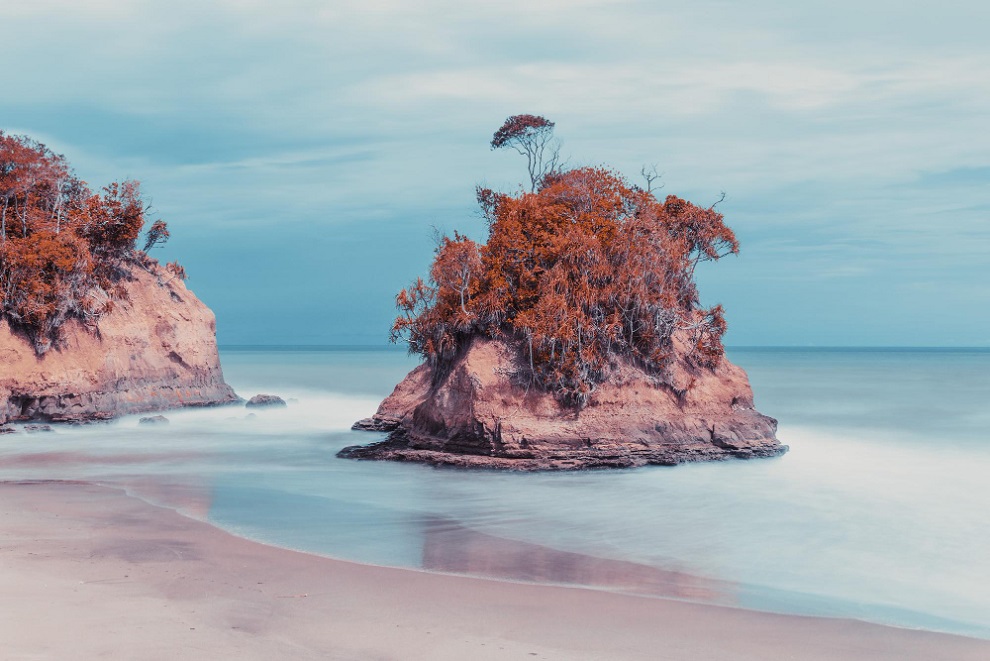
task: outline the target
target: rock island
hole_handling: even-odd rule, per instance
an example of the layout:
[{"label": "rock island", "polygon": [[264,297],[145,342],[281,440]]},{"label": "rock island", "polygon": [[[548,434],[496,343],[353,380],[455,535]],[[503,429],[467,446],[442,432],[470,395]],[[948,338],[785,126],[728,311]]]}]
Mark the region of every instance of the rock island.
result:
[{"label": "rock island", "polygon": [[115,182],[96,194],[75,175],[64,158],[31,138],[0,133],[0,367],[0,425],[10,421],[84,421],[106,419],[125,414],[187,406],[213,405],[237,401],[237,396],[224,381],[218,356],[214,314],[185,287],[185,269],[176,262],[163,266],[149,256],[149,251],[167,240],[169,232],[164,221],[157,220],[145,227],[148,210],[136,181]]},{"label": "rock island", "polygon": [[392,329],[392,340],[403,340],[424,362],[403,380],[372,417],[354,424],[356,429],[390,432],[385,441],[342,449],[341,457],[425,462],[433,464],[527,470],[620,467],[780,455],[788,449],[775,438],[777,421],[756,411],[747,375],[724,357],[725,314],[722,306],[702,307],[693,274],[699,263],[738,253],[738,242],[714,204],[703,208],[673,195],[657,196],[654,173],[644,171],[644,185],[635,185],[604,167],[560,168],[552,135],[553,123],[537,115],[511,116],[493,137],[492,148],[510,147],[528,157],[530,188],[511,195],[479,187],[476,194],[490,232],[483,245],[459,233],[440,238],[428,280],[418,279],[396,297],[400,313]]}]

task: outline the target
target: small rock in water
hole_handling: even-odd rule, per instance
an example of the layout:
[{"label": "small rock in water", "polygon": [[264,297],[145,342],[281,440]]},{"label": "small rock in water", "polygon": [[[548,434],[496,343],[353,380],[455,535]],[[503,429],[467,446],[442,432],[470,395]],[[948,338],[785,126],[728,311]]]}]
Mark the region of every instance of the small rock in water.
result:
[{"label": "small rock in water", "polygon": [[258,394],[251,398],[246,404],[247,407],[283,407],[287,406],[286,402],[279,396],[266,394]]},{"label": "small rock in water", "polygon": [[161,415],[156,415],[139,418],[139,424],[144,425],[154,425],[169,424],[170,421],[165,416]]},{"label": "small rock in water", "polygon": [[47,424],[30,424],[24,426],[23,430],[28,433],[43,432],[54,432],[53,428]]},{"label": "small rock in water", "polygon": [[4,425],[3,425],[1,426],[0,427],[0,435],[5,434],[14,433],[17,431],[12,427]]}]

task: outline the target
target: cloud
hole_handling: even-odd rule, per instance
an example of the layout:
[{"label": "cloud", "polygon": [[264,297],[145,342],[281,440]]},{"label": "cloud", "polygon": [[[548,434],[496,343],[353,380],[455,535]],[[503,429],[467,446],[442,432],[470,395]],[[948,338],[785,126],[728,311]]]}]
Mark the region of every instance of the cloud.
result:
[{"label": "cloud", "polygon": [[[704,285],[737,298],[739,308],[754,304],[756,288],[784,307],[793,291],[778,282],[783,271],[823,308],[840,313],[856,285],[875,298],[905,284],[973,278],[990,271],[988,226],[990,154],[990,89],[984,81],[990,58],[983,27],[990,19],[987,4],[952,0],[919,8],[889,1],[776,3],[521,0],[475,5],[442,0],[392,1],[191,2],[38,0],[0,4],[5,33],[5,94],[0,100],[3,129],[28,132],[66,153],[84,178],[96,184],[126,176],[141,178],[160,212],[182,233],[207,242],[224,239],[239,227],[255,249],[306,250],[307,246],[273,241],[261,230],[272,226],[296,238],[310,233],[357,237],[361,250],[333,256],[339,267],[299,258],[305,272],[284,306],[303,320],[317,295],[353,311],[326,325],[329,343],[356,318],[388,321],[390,300],[374,301],[383,285],[406,280],[429,259],[429,224],[481,231],[473,210],[473,186],[480,181],[511,190],[524,174],[516,157],[487,149],[491,133],[508,114],[533,111],[554,118],[572,164],[607,163],[632,174],[644,163],[659,163],[669,191],[704,202],[728,192],[723,209],[744,240],[744,254],[734,265],[712,270]],[[208,300],[236,300],[233,273],[245,265],[231,254],[215,265],[205,253],[188,247],[195,287]],[[374,244],[391,260],[345,296],[313,284],[375,260]],[[750,344],[761,333],[755,323],[735,329]],[[901,306],[929,304],[921,297],[890,297]],[[272,283],[289,277],[282,265],[266,275]],[[246,307],[227,308],[229,318],[248,318]],[[795,338],[812,332],[794,319]],[[265,262],[256,260],[251,269],[264,275]]]}]

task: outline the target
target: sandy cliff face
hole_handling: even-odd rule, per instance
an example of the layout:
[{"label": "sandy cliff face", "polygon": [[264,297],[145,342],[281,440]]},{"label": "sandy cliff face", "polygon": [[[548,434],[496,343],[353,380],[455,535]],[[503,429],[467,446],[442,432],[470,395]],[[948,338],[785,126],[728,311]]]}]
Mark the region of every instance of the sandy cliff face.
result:
[{"label": "sandy cliff face", "polygon": [[[158,276],[136,268],[126,285],[130,300],[122,301],[91,330],[73,319],[63,329],[65,345],[38,357],[25,337],[12,332],[6,321],[0,321],[0,422],[28,420],[77,421],[109,418],[124,414],[188,406],[214,405],[238,400],[222,376],[215,336],[215,316],[179,279],[160,285]],[[161,273],[161,280],[167,280],[169,274]]]},{"label": "sandy cliff face", "polygon": [[659,382],[632,365],[620,364],[612,379],[598,387],[588,405],[579,412],[561,407],[550,394],[519,386],[512,377],[517,360],[515,352],[503,342],[476,339],[439,383],[433,384],[430,368],[424,365],[414,369],[382,404],[374,417],[356,423],[355,428],[391,432],[387,440],[367,446],[348,447],[340,453],[344,457],[420,461],[429,463],[529,470],[636,466],[648,464],[670,465],[690,461],[776,456],[787,450],[775,437],[776,421],[754,410],[752,392],[745,372],[725,359],[715,371],[694,367],[685,360],[677,360]]}]

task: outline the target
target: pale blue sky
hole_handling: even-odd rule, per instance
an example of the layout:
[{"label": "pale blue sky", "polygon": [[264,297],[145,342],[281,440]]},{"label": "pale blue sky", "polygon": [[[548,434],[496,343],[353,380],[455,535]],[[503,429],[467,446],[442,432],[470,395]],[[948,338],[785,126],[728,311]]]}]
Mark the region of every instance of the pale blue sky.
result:
[{"label": "pale blue sky", "polygon": [[84,179],[98,185],[119,177],[139,178],[174,238],[157,256],[186,264],[190,287],[218,314],[220,341],[227,344],[381,344],[387,336],[394,292],[428,268],[431,224],[483,236],[472,198],[476,182],[511,190],[527,176],[518,156],[488,150],[490,135],[510,113],[537,113],[554,120],[571,164],[608,164],[633,176],[644,163],[657,163],[669,191],[706,205],[726,191],[722,210],[742,241],[742,253],[701,273],[702,299],[726,305],[732,345],[990,345],[990,6],[983,2],[800,2],[511,0],[480,6],[462,2],[250,2],[8,0],[0,4],[5,54],[0,129],[31,134],[67,156]]}]

